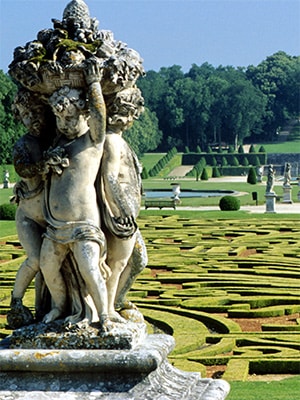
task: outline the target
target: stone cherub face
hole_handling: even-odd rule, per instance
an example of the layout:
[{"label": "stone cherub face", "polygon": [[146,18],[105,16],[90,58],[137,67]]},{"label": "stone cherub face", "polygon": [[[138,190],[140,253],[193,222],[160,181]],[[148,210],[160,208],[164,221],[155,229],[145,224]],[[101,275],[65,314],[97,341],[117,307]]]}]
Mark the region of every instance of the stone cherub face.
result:
[{"label": "stone cherub face", "polygon": [[64,87],[53,93],[54,94],[49,99],[49,103],[56,118],[56,122],[59,132],[65,135],[68,139],[72,139],[85,133],[88,129],[88,115],[86,107],[86,101],[84,92],[82,90],[66,87]]},{"label": "stone cherub face", "polygon": [[13,106],[13,112],[16,118],[20,120],[25,126],[33,136],[40,136],[42,132],[46,127],[45,106],[41,101],[38,95],[25,90],[21,90],[16,97]]},{"label": "stone cherub face", "polygon": [[122,91],[117,94],[112,104],[108,105],[107,110],[109,116],[107,121],[108,125],[108,129],[116,133],[120,133],[130,128],[132,125],[135,119],[138,119],[139,115],[143,112],[144,108],[143,106],[144,102],[139,89],[135,88],[130,88]]}]

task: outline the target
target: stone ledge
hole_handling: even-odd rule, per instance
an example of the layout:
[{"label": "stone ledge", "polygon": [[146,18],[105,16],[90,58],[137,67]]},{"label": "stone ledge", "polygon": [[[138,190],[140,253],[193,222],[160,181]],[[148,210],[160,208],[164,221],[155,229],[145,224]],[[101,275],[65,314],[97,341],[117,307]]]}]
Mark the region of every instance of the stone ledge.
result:
[{"label": "stone ledge", "polygon": [[23,372],[87,372],[88,368],[92,368],[92,372],[106,372],[111,371],[115,372],[119,371],[126,372],[136,371],[149,373],[158,367],[162,361],[174,347],[174,340],[172,336],[164,335],[148,335],[144,342],[132,350],[86,350],[44,349],[8,349],[0,350],[0,372],[10,372],[14,371]]},{"label": "stone ledge", "polygon": [[[84,322],[68,326],[63,320],[59,320],[46,324],[41,322],[17,329],[7,339],[9,348],[14,349],[56,349],[60,350],[65,349],[73,350],[82,349],[128,350],[134,348],[144,341],[147,335],[147,327],[140,313],[136,310],[130,310],[138,314],[140,318],[140,322],[135,322],[128,320],[124,323],[114,323],[113,329],[108,332],[101,332],[97,323],[91,324]],[[0,341],[0,349],[3,347]]]},{"label": "stone ledge", "polygon": [[7,400],[42,400],[82,400],[86,399],[95,400],[219,400],[225,399],[229,391],[229,384],[222,380],[202,379],[199,373],[184,372],[173,367],[167,360],[167,356],[174,346],[174,338],[168,335],[148,335],[142,344],[131,350],[54,350],[6,349],[0,350],[0,400]]}]

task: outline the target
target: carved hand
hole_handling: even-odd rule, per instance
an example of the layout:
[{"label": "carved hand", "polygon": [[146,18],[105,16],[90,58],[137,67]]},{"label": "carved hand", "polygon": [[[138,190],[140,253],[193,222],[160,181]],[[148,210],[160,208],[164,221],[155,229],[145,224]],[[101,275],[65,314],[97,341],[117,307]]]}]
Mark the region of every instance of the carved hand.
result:
[{"label": "carved hand", "polygon": [[59,175],[61,175],[63,171],[63,169],[68,167],[69,165],[69,160],[67,157],[65,149],[61,147],[57,147],[55,148],[50,148],[45,152],[44,153],[44,167],[45,165],[44,173],[47,173],[51,170]]},{"label": "carved hand", "polygon": [[98,61],[95,57],[94,57],[87,59],[84,64],[85,64],[84,73],[87,85],[88,84],[89,85],[96,82],[100,82],[103,74],[103,69]]}]

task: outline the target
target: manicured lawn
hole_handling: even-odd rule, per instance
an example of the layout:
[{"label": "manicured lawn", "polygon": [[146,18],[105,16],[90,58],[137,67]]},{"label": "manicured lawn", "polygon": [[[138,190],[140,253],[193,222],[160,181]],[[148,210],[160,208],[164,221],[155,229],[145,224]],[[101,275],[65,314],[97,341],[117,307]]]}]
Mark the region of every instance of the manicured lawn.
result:
[{"label": "manicured lawn", "polygon": [[267,153],[299,153],[300,149],[300,140],[295,140],[297,141],[288,141],[284,142],[276,143],[265,144],[263,145]]},{"label": "manicured lawn", "polygon": [[300,388],[300,375],[295,377],[279,381],[255,382],[231,382],[231,391],[226,400],[264,400],[268,399],[273,400],[295,400],[299,398]]},{"label": "manicured lawn", "polygon": [[14,235],[16,234],[16,226],[15,221],[2,221],[4,220],[0,221],[0,237],[4,237]]},{"label": "manicured lawn", "polygon": [[146,169],[148,171],[162,158],[165,153],[147,153],[140,160],[142,164]]},{"label": "manicured lawn", "polygon": [[12,196],[13,196],[13,192],[12,188],[7,188],[9,189],[0,189],[0,204],[5,204],[9,203],[11,195]]}]

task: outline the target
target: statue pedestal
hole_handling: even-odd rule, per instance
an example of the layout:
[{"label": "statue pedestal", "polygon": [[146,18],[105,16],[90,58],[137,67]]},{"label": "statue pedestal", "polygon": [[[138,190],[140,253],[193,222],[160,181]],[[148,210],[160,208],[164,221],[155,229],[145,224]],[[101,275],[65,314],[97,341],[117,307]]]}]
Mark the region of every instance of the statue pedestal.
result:
[{"label": "statue pedestal", "polygon": [[173,367],[167,360],[167,356],[174,346],[174,339],[170,335],[148,335],[142,344],[131,350],[104,350],[14,349],[0,348],[0,398],[38,400],[36,399],[53,400],[82,400],[92,398],[96,400],[181,400],[222,400],[226,398],[230,388],[228,382],[218,379],[201,379],[199,373],[184,372]]},{"label": "statue pedestal", "polygon": [[266,202],[266,209],[265,213],[276,213],[275,207],[276,193],[274,192],[268,192],[265,194]]},{"label": "statue pedestal", "polygon": [[290,185],[283,185],[283,201],[281,202],[285,203],[292,204],[291,194],[292,188]]}]

